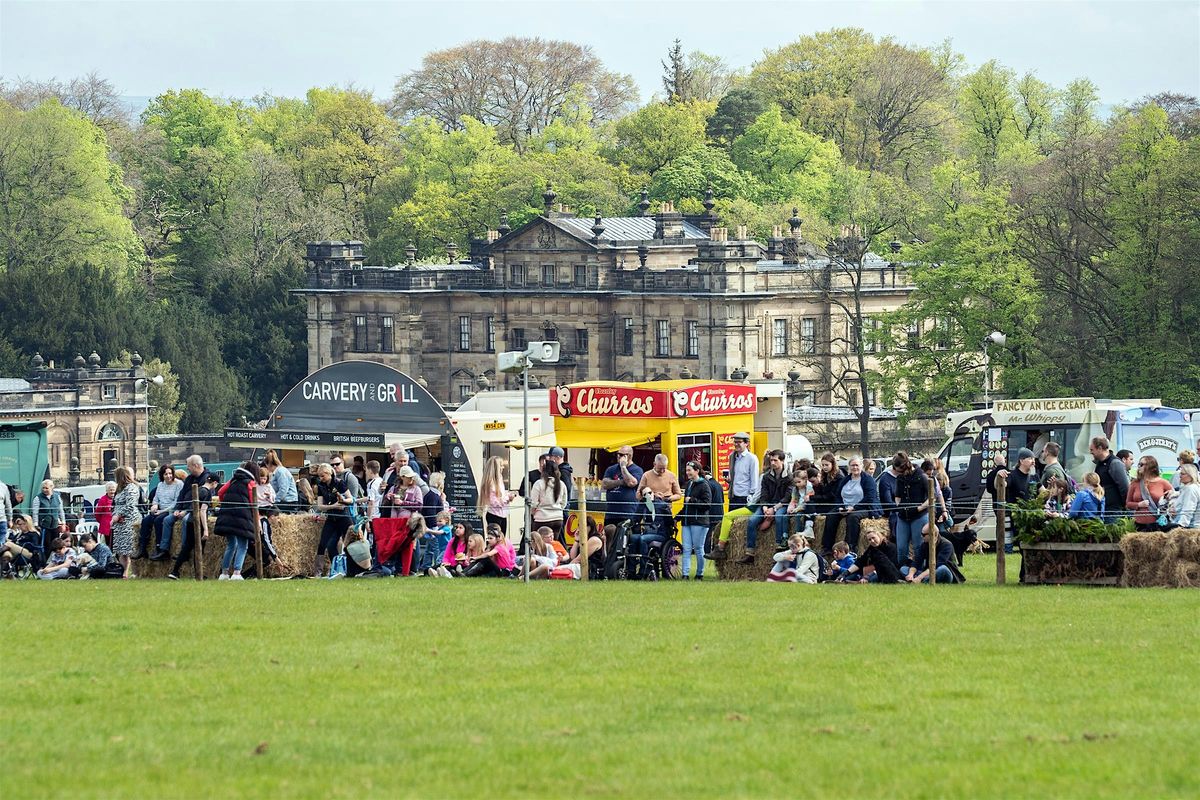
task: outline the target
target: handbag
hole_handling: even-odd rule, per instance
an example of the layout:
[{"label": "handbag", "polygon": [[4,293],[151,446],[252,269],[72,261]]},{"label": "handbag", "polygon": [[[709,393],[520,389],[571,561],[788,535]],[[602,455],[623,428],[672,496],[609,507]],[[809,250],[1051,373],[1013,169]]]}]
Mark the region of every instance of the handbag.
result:
[{"label": "handbag", "polygon": [[[1161,506],[1153,500],[1153,498],[1147,494],[1144,481],[1139,481],[1139,490],[1142,500],[1147,502],[1150,514],[1156,515],[1156,524],[1163,527],[1169,525],[1169,520],[1166,514],[1166,504]],[[1164,494],[1163,499],[1167,499],[1170,494]]]}]

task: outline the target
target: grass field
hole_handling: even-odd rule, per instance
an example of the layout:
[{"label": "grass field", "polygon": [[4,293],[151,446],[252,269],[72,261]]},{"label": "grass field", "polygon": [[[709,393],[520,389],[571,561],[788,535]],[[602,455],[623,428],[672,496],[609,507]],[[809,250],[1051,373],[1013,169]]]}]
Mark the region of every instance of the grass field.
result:
[{"label": "grass field", "polygon": [[0,587],[7,628],[0,664],[8,692],[0,716],[0,797],[248,797],[471,796],[1188,797],[1199,796],[1200,592],[993,586],[987,580],[993,559],[975,556],[967,565],[973,582],[953,587],[862,587],[695,583],[520,584],[500,581],[405,580],[317,582],[7,582]]}]

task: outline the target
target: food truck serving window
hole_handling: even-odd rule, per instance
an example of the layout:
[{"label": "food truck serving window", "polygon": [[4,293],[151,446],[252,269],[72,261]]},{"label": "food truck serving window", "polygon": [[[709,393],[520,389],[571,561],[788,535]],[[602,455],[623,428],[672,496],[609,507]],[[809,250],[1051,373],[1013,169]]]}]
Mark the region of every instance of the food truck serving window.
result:
[{"label": "food truck serving window", "polygon": [[681,435],[677,437],[677,467],[680,477],[682,478],[684,466],[689,461],[697,461],[706,471],[712,469],[712,433]]}]

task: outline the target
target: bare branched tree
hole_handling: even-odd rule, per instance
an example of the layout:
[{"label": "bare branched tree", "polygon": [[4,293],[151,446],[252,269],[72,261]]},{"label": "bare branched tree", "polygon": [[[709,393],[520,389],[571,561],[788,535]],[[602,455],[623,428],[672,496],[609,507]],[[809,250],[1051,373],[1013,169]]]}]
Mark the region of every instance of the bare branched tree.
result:
[{"label": "bare branched tree", "polygon": [[526,138],[540,132],[573,103],[581,99],[591,108],[595,122],[611,121],[625,113],[638,98],[632,77],[609,71],[589,47],[569,42],[510,36],[500,42],[479,40],[425,55],[419,70],[414,70],[397,81],[388,113],[403,120],[426,115],[436,120],[448,130],[462,129],[461,117],[469,116],[496,127],[501,141],[519,146]]}]

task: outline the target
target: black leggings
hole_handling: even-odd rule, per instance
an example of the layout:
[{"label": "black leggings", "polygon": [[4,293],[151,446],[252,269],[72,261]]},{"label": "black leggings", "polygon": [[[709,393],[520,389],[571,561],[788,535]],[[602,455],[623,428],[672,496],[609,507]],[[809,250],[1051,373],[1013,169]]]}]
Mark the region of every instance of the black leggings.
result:
[{"label": "black leggings", "polygon": [[338,554],[338,543],[348,530],[350,523],[349,517],[342,515],[328,515],[325,520],[321,533],[317,551],[318,556],[325,555],[332,559]]},{"label": "black leggings", "polygon": [[511,575],[511,571],[499,569],[491,558],[484,558],[475,561],[465,572],[465,577],[507,577]]},{"label": "black leggings", "polygon": [[498,525],[502,533],[507,533],[507,518],[494,515],[489,512],[485,513],[485,514],[485,524],[488,525],[494,524]]}]

